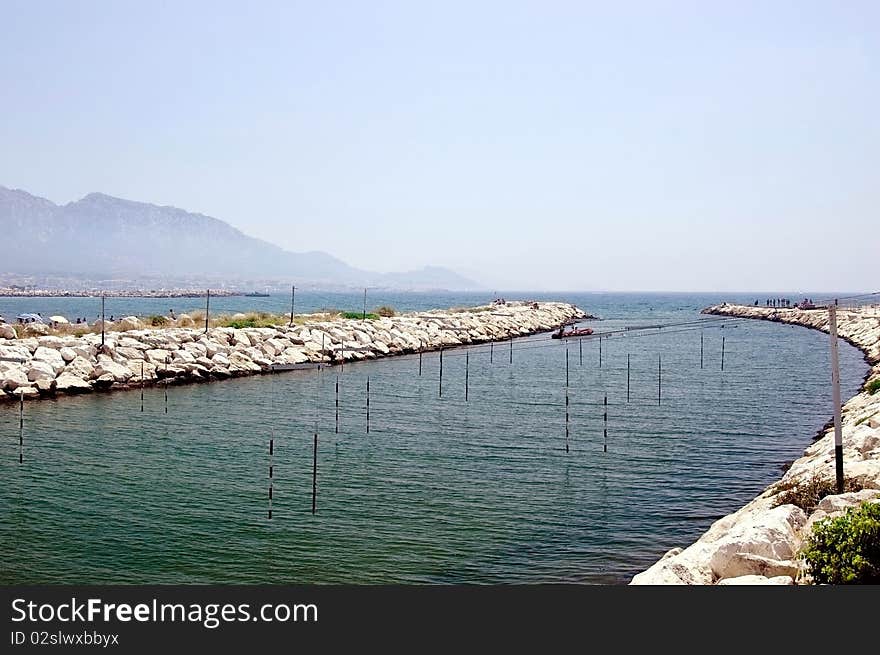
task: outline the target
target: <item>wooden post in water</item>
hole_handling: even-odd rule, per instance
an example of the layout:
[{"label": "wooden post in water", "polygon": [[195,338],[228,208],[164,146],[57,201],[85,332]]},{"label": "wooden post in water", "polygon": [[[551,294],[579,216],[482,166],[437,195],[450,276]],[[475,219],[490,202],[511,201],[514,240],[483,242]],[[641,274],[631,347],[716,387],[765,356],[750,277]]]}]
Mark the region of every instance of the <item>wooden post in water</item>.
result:
[{"label": "wooden post in water", "polygon": [[367,376],[366,381],[366,433],[369,434],[370,430],[370,378],[371,377]]},{"label": "wooden post in water", "polygon": [[22,464],[23,462],[23,427],[24,393],[23,388],[20,394],[19,430],[19,446],[20,444],[19,463]]},{"label": "wooden post in water", "polygon": [[312,500],[312,514],[316,514],[316,485],[317,463],[318,432],[315,432],[313,446],[313,477]]},{"label": "wooden post in water", "polygon": [[603,427],[603,452],[607,453],[607,430],[608,412],[607,407],[608,405],[607,392],[604,397],[604,404]]},{"label": "wooden post in water", "polygon": [[513,338],[512,334],[509,333],[510,342],[509,343],[509,364],[511,364],[512,366],[513,360]]},{"label": "wooden post in water", "polygon": [[599,335],[599,368],[602,368],[602,337],[603,336]]},{"label": "wooden post in water", "polygon": [[140,388],[141,412],[144,412],[144,363],[142,359],[141,364],[141,373]]},{"label": "wooden post in water", "polygon": [[439,357],[439,397],[442,397],[442,388],[443,366],[443,349],[441,346]]},{"label": "wooden post in water", "polygon": [[494,341],[493,341],[491,342],[490,343],[490,364],[494,363],[493,362],[494,356]]},{"label": "wooden post in water", "polygon": [[269,450],[269,483],[268,496],[269,500],[268,515],[268,519],[272,520],[272,510],[273,488],[273,461],[274,439],[270,437]]},{"label": "wooden post in water", "polygon": [[658,353],[658,407],[661,403],[662,376],[662,355]]},{"label": "wooden post in water", "polygon": [[569,453],[570,416],[568,387],[566,384],[565,391],[565,447],[566,453]]},{"label": "wooden post in water", "polygon": [[566,376],[566,387],[570,386],[569,385],[569,350],[568,343],[566,343],[565,354]]},{"label": "wooden post in water", "polygon": [[725,370],[724,369],[725,346],[725,338],[726,337],[722,336],[722,340],[721,359],[721,371]]},{"label": "wooden post in water", "polygon": [[321,362],[319,365],[319,369],[320,371],[322,367],[324,362],[324,358],[326,357],[325,339],[326,335],[327,334],[322,331],[322,347],[321,352],[322,356],[321,358]]},{"label": "wooden post in water", "polygon": [[206,305],[205,328],[205,332],[207,335],[209,323],[210,294],[210,289],[208,289],[206,295]]},{"label": "wooden post in water", "polygon": [[292,327],[294,322],[294,313],[295,291],[295,285],[292,285],[291,299],[291,303],[290,320],[289,327]]},{"label": "wooden post in water", "polygon": [[167,378],[164,383],[164,413],[168,415],[168,383]]},{"label": "wooden post in water", "polygon": [[630,402],[630,354],[627,354],[627,402]]},{"label": "wooden post in water", "polygon": [[704,334],[701,329],[700,350],[700,369],[702,370],[704,366]]},{"label": "wooden post in water", "polygon": [[421,378],[422,372],[422,363],[423,349],[420,341],[419,356],[419,367],[418,374]]},{"label": "wooden post in water", "polygon": [[582,337],[578,339],[579,347],[579,366],[583,366],[583,350],[582,346],[583,342],[583,338]]},{"label": "wooden post in water", "polygon": [[466,359],[465,382],[465,401],[468,402],[469,398],[469,351],[466,351]]},{"label": "wooden post in water", "polygon": [[337,374],[335,385],[335,433],[338,434],[339,422],[339,377]]},{"label": "wooden post in water", "polygon": [[831,371],[834,427],[835,459],[836,484],[838,494],[843,493],[844,489],[844,478],[841,421],[841,400],[838,345],[837,336],[836,300],[834,304],[829,304],[829,332],[831,356]]},{"label": "wooden post in water", "polygon": [[102,292],[101,301],[101,345],[104,346],[105,344],[105,296]]}]

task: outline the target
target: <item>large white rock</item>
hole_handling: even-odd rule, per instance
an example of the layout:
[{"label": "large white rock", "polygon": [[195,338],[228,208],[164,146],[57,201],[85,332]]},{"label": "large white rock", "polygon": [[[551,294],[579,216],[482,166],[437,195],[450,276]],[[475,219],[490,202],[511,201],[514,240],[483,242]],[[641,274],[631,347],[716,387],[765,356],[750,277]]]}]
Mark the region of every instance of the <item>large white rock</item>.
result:
[{"label": "large white rock", "polygon": [[76,356],[65,368],[64,373],[88,380],[94,372],[94,366],[87,358],[80,356]]},{"label": "large white rock", "polygon": [[150,349],[146,351],[146,356],[148,360],[156,364],[165,364],[168,357],[169,357],[170,353],[167,349]]},{"label": "large white rock", "polygon": [[8,324],[4,323],[0,323],[0,338],[9,339],[16,339],[17,335],[16,331],[14,327]]},{"label": "large white rock", "polygon": [[797,567],[791,562],[802,542],[800,532],[808,521],[804,511],[793,505],[783,505],[753,516],[750,520],[736,526],[726,535],[714,542],[714,551],[709,561],[709,567],[716,578],[727,578],[745,575],[764,575],[768,577],[797,574]]},{"label": "large white rock", "polygon": [[144,326],[141,322],[137,317],[133,316],[129,316],[123,318],[118,321],[118,328],[123,331],[136,330],[141,328]]},{"label": "large white rock", "polygon": [[28,367],[27,378],[30,381],[45,380],[51,380],[55,378],[55,369],[48,362],[37,360],[33,360]]},{"label": "large white rock", "polygon": [[133,372],[128,367],[103,357],[95,368],[93,376],[97,378],[107,375],[111,376],[115,382],[126,382],[133,376]]},{"label": "large white rock", "polygon": [[0,375],[0,388],[10,391],[20,387],[24,387],[29,385],[29,379],[27,373],[21,365],[15,364]]},{"label": "large white rock", "polygon": [[249,347],[253,345],[247,333],[239,329],[234,329],[232,335],[232,346],[240,346]]},{"label": "large white rock", "polygon": [[64,346],[60,348],[59,352],[65,362],[68,363],[77,357],[77,353],[73,348]]},{"label": "large white rock", "polygon": [[25,344],[19,342],[18,344],[12,345],[0,345],[0,361],[15,362],[24,362],[30,359],[32,352]]},{"label": "large white rock", "polygon": [[57,336],[42,336],[37,339],[39,345],[44,347],[59,350],[64,344],[64,340]]},{"label": "large white rock", "polygon": [[47,363],[54,369],[55,373],[61,372],[65,366],[65,362],[60,352],[57,350],[43,346],[39,346],[33,354],[33,360]]},{"label": "large white rock", "polygon": [[70,373],[64,372],[56,378],[56,390],[67,393],[84,393],[92,391],[91,385],[84,380]]}]

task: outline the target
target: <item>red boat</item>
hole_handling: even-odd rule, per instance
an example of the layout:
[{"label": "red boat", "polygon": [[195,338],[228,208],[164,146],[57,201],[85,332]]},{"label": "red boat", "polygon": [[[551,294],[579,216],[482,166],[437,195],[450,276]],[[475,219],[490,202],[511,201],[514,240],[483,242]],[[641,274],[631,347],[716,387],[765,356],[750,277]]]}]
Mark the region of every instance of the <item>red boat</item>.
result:
[{"label": "red boat", "polygon": [[558,331],[552,334],[552,338],[559,339],[573,337],[588,336],[593,334],[593,330],[590,328],[573,328],[566,331],[562,325]]}]

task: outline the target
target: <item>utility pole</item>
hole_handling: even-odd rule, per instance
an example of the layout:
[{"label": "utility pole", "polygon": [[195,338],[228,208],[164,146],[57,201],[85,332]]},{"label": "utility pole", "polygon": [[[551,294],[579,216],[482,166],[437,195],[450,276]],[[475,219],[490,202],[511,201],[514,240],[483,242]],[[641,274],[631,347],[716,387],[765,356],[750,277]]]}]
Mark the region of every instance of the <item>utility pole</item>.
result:
[{"label": "utility pole", "polygon": [[831,372],[833,404],[835,458],[835,466],[837,491],[838,495],[844,492],[844,482],[841,421],[841,404],[837,322],[836,314],[837,304],[836,299],[834,303],[829,305],[829,328],[831,359]]}]

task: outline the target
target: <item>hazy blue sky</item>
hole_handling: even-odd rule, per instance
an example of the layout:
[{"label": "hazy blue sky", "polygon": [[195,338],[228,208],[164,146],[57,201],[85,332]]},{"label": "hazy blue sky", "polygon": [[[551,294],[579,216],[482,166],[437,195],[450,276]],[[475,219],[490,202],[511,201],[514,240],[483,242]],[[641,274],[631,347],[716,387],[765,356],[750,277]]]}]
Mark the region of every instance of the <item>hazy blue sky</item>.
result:
[{"label": "hazy blue sky", "polygon": [[396,271],[431,264],[450,266],[495,288],[561,288],[625,290],[877,289],[880,245],[880,2],[345,2],[0,2],[0,183],[66,203],[94,190],[210,214],[292,250],[325,250],[359,267]]}]

